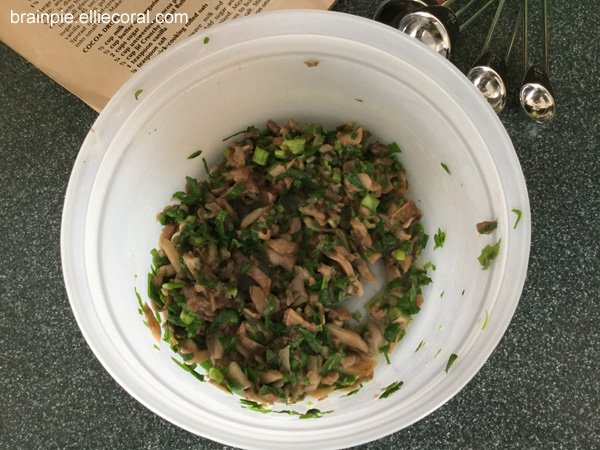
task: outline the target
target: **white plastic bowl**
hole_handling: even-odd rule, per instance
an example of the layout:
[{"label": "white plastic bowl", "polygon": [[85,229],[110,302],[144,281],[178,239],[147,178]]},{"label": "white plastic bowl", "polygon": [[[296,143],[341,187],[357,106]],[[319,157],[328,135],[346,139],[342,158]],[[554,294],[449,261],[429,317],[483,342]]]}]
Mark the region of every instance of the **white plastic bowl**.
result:
[{"label": "white plastic bowl", "polygon": [[[524,179],[512,144],[496,115],[465,77],[447,61],[399,32],[370,20],[332,12],[290,11],[256,15],[209,29],[207,45],[201,35],[181,43],[149,63],[120,89],[104,110],[87,137],[75,165],[66,196],[62,228],[62,254],[65,280],[74,314],[89,345],[110,374],[135,398],[164,418],[192,432],[226,444],[256,449],[339,448],[367,442],[404,428],[435,410],[459,391],[484,364],[505,331],[517,305],[525,278],[530,242],[529,204]],[[253,124],[261,127],[271,118],[281,123],[291,117],[299,121],[318,121],[329,127],[348,121],[358,121],[383,142],[397,141],[402,148],[401,158],[413,187],[410,193],[425,213],[423,222],[431,238],[421,263],[431,260],[438,268],[432,274],[433,284],[425,289],[425,305],[392,358],[391,366],[381,361],[374,379],[355,396],[343,398],[337,393],[314,407],[336,411],[317,420],[298,420],[297,416],[258,413],[241,408],[238,397],[228,396],[184,372],[171,361],[172,353],[164,342],[158,352],[139,314],[134,285],[145,296],[145,281],[160,228],[154,216],[184,184],[184,175],[205,176],[200,159],[188,160],[187,156],[200,148],[211,166],[221,158],[222,138]],[[488,271],[482,271],[477,258],[484,246],[502,238],[500,254]],[[489,236],[479,236],[474,225],[480,221],[499,219],[498,231]],[[375,398],[383,388],[396,381],[404,381],[402,389],[386,399]],[[433,235],[440,228],[448,233],[444,247],[433,251]],[[443,371],[452,352],[460,356],[448,374]],[[515,230],[513,208],[523,211],[523,219]],[[307,67],[302,61],[319,59],[318,67]],[[292,408],[305,412],[308,406],[300,404]],[[442,161],[452,170],[448,175],[441,166]],[[133,93],[144,89],[137,101]],[[427,343],[416,353],[420,341]]]}]

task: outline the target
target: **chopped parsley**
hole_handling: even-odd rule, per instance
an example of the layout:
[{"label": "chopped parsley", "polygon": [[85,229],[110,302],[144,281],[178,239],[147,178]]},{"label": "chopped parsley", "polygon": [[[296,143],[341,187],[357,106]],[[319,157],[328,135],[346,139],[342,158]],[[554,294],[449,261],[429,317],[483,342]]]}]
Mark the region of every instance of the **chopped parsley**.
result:
[{"label": "chopped parsley", "polygon": [[393,153],[400,153],[402,152],[401,149],[398,144],[394,141],[388,146],[392,154]]},{"label": "chopped parsley", "polygon": [[196,364],[192,364],[190,365],[184,364],[178,361],[176,358],[172,357],[172,360],[180,367],[187,372],[188,372],[194,376],[194,377],[200,381],[204,382],[204,376],[198,373],[194,370],[196,366]]},{"label": "chopped parsley", "polygon": [[138,89],[134,94],[135,99],[138,100],[139,95],[143,92],[143,89]]},{"label": "chopped parsley", "polygon": [[512,209],[512,212],[516,214],[517,216],[517,218],[514,225],[513,229],[517,229],[516,228],[521,219],[522,213],[519,209]]},{"label": "chopped parsley", "polygon": [[488,245],[483,249],[481,254],[478,258],[483,270],[489,269],[491,261],[497,258],[500,249],[501,239],[496,244],[492,246]]},{"label": "chopped parsley", "polygon": [[496,230],[498,225],[498,220],[494,220],[496,221],[484,222],[478,223],[476,227],[480,235],[481,234],[489,234]]},{"label": "chopped parsley", "polygon": [[263,414],[267,414],[271,413],[293,415],[299,416],[299,419],[311,419],[322,418],[325,414],[329,414],[334,412],[333,410],[321,412],[319,409],[313,408],[308,410],[304,413],[288,410],[282,410],[278,411],[265,408],[263,406],[256,402],[244,399],[240,399],[240,403],[242,404],[242,408],[248,409],[252,411],[258,412]]},{"label": "chopped parsley", "polygon": [[439,228],[438,227],[438,231],[434,236],[434,240],[435,244],[434,249],[440,248],[444,245],[446,237],[446,233]]},{"label": "chopped parsley", "polygon": [[449,174],[451,174],[451,173],[448,167],[445,163],[442,162],[441,165],[444,170]]},{"label": "chopped parsley", "polygon": [[201,154],[202,154],[202,150],[199,150],[195,152],[190,155],[189,155],[187,159],[193,159],[197,157]]},{"label": "chopped parsley", "polygon": [[384,388],[380,390],[384,392],[377,397],[380,399],[388,398],[391,395],[399,390],[403,386],[403,382],[402,381],[398,381],[391,384],[385,388]]},{"label": "chopped parsley", "polygon": [[440,295],[440,298],[443,298],[445,291],[442,291]]},{"label": "chopped parsley", "polygon": [[352,391],[351,391],[341,397],[348,397],[356,394],[362,389],[363,385],[361,384],[358,388]]},{"label": "chopped parsley", "polygon": [[447,374],[449,370],[455,361],[458,357],[458,355],[453,353],[450,356],[445,369],[445,371]]},{"label": "chopped parsley", "polygon": [[204,38],[203,42],[204,44],[208,44],[210,40],[210,39],[208,36]]}]

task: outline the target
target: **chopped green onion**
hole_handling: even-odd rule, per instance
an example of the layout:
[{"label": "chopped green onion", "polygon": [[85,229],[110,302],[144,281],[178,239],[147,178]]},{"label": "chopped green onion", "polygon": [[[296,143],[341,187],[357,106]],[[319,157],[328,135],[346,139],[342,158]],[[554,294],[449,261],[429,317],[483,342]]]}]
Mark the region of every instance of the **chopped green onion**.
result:
[{"label": "chopped green onion", "polygon": [[180,289],[184,287],[184,283],[183,282],[179,282],[177,283],[164,283],[162,286],[163,289],[170,290]]},{"label": "chopped green onion", "polygon": [[202,150],[199,150],[195,152],[190,155],[189,155],[187,159],[193,159],[199,156],[202,152]]},{"label": "chopped green onion", "polygon": [[227,198],[231,200],[236,199],[245,189],[244,185],[238,184],[236,184],[232,190],[228,193]]},{"label": "chopped green onion", "polygon": [[206,241],[202,238],[198,236],[196,236],[190,235],[188,238],[188,242],[193,246],[198,247],[202,246],[205,242]]},{"label": "chopped green onion", "polygon": [[282,150],[279,149],[274,151],[275,157],[279,159],[285,159],[286,157],[286,152],[283,150]]},{"label": "chopped green onion", "polygon": [[211,367],[208,371],[208,375],[210,379],[218,384],[220,384],[224,381],[224,377],[220,370],[214,367]]},{"label": "chopped green onion", "polygon": [[441,163],[442,168],[449,174],[451,173],[447,165],[443,163]]},{"label": "chopped green onion", "polygon": [[187,325],[191,324],[195,319],[195,317],[191,314],[187,312],[184,310],[182,310],[179,317],[182,322]]},{"label": "chopped green onion", "polygon": [[252,161],[257,164],[265,166],[266,164],[270,153],[264,150],[259,147],[256,147],[253,156]]},{"label": "chopped green onion", "polygon": [[398,144],[395,141],[390,144],[389,144],[388,148],[389,148],[391,153],[400,153],[402,152]]},{"label": "chopped green onion", "polygon": [[396,260],[401,261],[403,261],[406,257],[406,253],[401,249],[396,249],[395,252],[395,256]]},{"label": "chopped green onion", "polygon": [[522,213],[520,210],[516,209],[512,209],[512,212],[516,214],[517,216],[516,222],[515,223],[513,229],[517,229],[516,228],[518,224],[521,219]]},{"label": "chopped green onion", "polygon": [[363,199],[360,204],[366,207],[372,211],[376,211],[377,208],[380,202],[379,200],[370,194],[367,194]]},{"label": "chopped green onion", "polygon": [[298,138],[291,140],[286,140],[281,144],[280,148],[283,149],[286,147],[289,148],[292,153],[297,155],[303,153],[304,151],[306,142],[304,137],[300,138]]},{"label": "chopped green onion", "polygon": [[138,100],[139,95],[144,91],[142,89],[138,89],[134,94],[135,99]]},{"label": "chopped green onion", "polygon": [[446,368],[445,367],[445,371],[447,374],[449,370],[455,361],[458,357],[458,355],[453,353],[453,354],[450,355]]},{"label": "chopped green onion", "polygon": [[341,181],[341,174],[338,172],[334,171],[332,174],[332,182],[336,184],[340,183]]}]

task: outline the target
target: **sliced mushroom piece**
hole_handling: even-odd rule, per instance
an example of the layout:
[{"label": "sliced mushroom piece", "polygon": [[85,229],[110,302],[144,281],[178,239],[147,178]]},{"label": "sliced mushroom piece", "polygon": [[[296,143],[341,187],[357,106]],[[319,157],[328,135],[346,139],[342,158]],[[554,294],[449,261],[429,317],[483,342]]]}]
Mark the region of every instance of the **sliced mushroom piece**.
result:
[{"label": "sliced mushroom piece", "polygon": [[217,365],[217,362],[225,356],[224,348],[222,346],[218,338],[223,336],[219,331],[217,333],[206,336],[206,342],[208,351],[210,355],[211,362],[213,365]]},{"label": "sliced mushroom piece", "polygon": [[318,388],[321,378],[317,370],[309,370],[306,375],[309,380],[309,384],[306,387],[306,393],[310,393],[314,391]]},{"label": "sliced mushroom piece", "polygon": [[372,247],[372,239],[365,225],[361,221],[358,217],[354,217],[350,223],[352,227],[350,234],[362,247],[366,249]]},{"label": "sliced mushroom piece", "polygon": [[145,302],[143,306],[143,311],[146,318],[147,323],[150,330],[154,339],[160,344],[161,338],[161,328],[151,308]]},{"label": "sliced mushroom piece", "polygon": [[[289,271],[292,271],[295,265],[296,259],[296,255],[282,255],[276,252],[272,249],[267,247],[265,250],[267,257],[272,264],[276,265],[280,265]],[[269,240],[265,242],[270,242]]]},{"label": "sliced mushroom piece", "polygon": [[245,181],[247,181],[250,177],[252,170],[250,167],[244,167],[239,169],[231,170],[229,173],[231,176],[234,182],[239,183]]},{"label": "sliced mushroom piece", "polygon": [[283,375],[280,371],[274,370],[269,370],[267,371],[259,371],[258,374],[260,382],[264,384],[270,384],[278,380],[282,379]]},{"label": "sliced mushroom piece", "polygon": [[369,380],[373,378],[374,370],[377,364],[377,361],[369,357],[361,357],[356,359],[356,360],[352,365],[345,368],[343,366],[340,370],[340,372],[356,376],[363,381]]},{"label": "sliced mushroom piece", "polygon": [[278,136],[280,135],[280,127],[277,123],[272,120],[268,120],[266,124],[266,125],[269,130],[273,135]]},{"label": "sliced mushroom piece", "polygon": [[251,339],[247,336],[246,329],[246,324],[244,321],[239,327],[236,333],[238,337],[237,342],[245,348],[251,353],[262,355],[266,352],[266,347]]},{"label": "sliced mushroom piece", "polygon": [[180,255],[178,251],[173,244],[170,239],[166,239],[160,236],[159,241],[159,246],[165,253],[171,265],[176,269],[179,267],[179,261]]},{"label": "sliced mushroom piece", "polygon": [[237,169],[242,168],[246,165],[246,154],[243,149],[239,144],[233,144],[229,149],[229,153],[227,157],[227,164]]},{"label": "sliced mushroom piece", "polygon": [[329,372],[329,373],[322,377],[321,379],[321,383],[325,385],[330,386],[334,384],[339,378],[339,373],[337,372]]},{"label": "sliced mushroom piece", "polygon": [[193,354],[192,358],[185,361],[185,363],[189,365],[194,364],[199,364],[210,359],[209,353],[207,349],[200,350],[195,342],[191,339],[185,339],[181,344],[181,350],[180,350],[182,354]]},{"label": "sliced mushroom piece", "polygon": [[328,313],[328,315],[331,320],[344,322],[350,320],[351,316],[349,312],[346,308],[339,308],[335,309],[331,309]]},{"label": "sliced mushroom piece", "polygon": [[313,333],[317,333],[318,330],[316,325],[312,323],[307,321],[303,318],[295,311],[291,308],[289,308],[285,311],[283,321],[286,326],[300,325],[303,328]]},{"label": "sliced mushroom piece", "polygon": [[267,296],[265,292],[261,287],[257,286],[250,286],[250,296],[252,301],[255,306],[257,311],[262,314],[264,309],[268,307]]},{"label": "sliced mushroom piece", "polygon": [[257,208],[255,209],[243,218],[240,224],[240,228],[242,229],[246,228],[263,216],[266,211],[266,208],[262,207],[264,208]]},{"label": "sliced mushroom piece", "polygon": [[313,206],[305,206],[298,209],[303,214],[314,217],[317,221],[320,226],[325,226],[327,223],[327,216],[323,212],[318,210]]},{"label": "sliced mushroom piece", "polygon": [[350,262],[347,257],[343,254],[342,250],[348,253],[344,248],[340,246],[336,246],[334,249],[334,253],[328,252],[323,252],[327,257],[339,263],[342,268],[346,274],[350,278],[355,278],[355,273]]},{"label": "sliced mushroom piece", "polygon": [[[357,145],[361,143],[363,136],[363,127],[359,127],[357,130],[351,133],[345,133],[341,132],[341,131],[337,133],[337,139],[340,144],[345,145]],[[351,136],[355,134],[354,138]]]},{"label": "sliced mushroom piece", "polygon": [[292,241],[285,239],[279,238],[281,239],[272,239],[264,243],[266,246],[277,253],[285,256],[290,255],[294,255],[298,252],[298,248],[299,248],[298,244]]},{"label": "sliced mushroom piece", "polygon": [[192,252],[189,252],[183,255],[183,261],[186,266],[196,281],[198,279],[201,272],[201,265],[199,257],[194,256]]},{"label": "sliced mushroom piece", "polygon": [[362,278],[367,281],[372,283],[376,283],[377,280],[367,265],[367,263],[361,258],[357,258],[354,263],[354,264],[357,268]]},{"label": "sliced mushroom piece", "polygon": [[326,328],[327,327],[332,337],[338,339],[340,343],[344,344],[361,351],[368,354],[369,349],[366,342],[360,337],[357,333],[347,329],[342,328],[332,324],[326,324]]},{"label": "sliced mushroom piece", "polygon": [[247,271],[247,275],[255,280],[268,296],[271,286],[271,280],[260,268],[253,264]]}]

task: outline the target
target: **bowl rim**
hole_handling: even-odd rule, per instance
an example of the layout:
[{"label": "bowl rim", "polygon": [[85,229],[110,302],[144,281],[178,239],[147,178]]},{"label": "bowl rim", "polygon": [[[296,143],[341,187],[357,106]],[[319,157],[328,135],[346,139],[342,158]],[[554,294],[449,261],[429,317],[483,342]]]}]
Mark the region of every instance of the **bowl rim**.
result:
[{"label": "bowl rim", "polygon": [[[138,106],[131,99],[133,92],[160,66],[170,65],[170,70],[182,69],[187,62],[176,62],[178,56],[203,43],[204,38],[208,36],[218,44],[217,36],[234,35],[240,28],[244,30],[243,40],[270,36],[269,25],[275,22],[287,24],[290,34],[299,33],[308,23],[312,29],[321,30],[323,35],[341,37],[357,41],[356,30],[362,30],[359,41],[399,57],[400,48],[408,49],[420,55],[416,65],[435,68],[441,72],[435,76],[451,77],[458,91],[457,97],[467,96],[469,100],[470,117],[478,129],[485,128],[495,135],[497,148],[505,149],[492,155],[498,171],[508,174],[524,218],[520,221],[519,246],[508,256],[520,264],[512,283],[510,301],[504,299],[503,308],[509,312],[504,319],[495,323],[486,339],[484,350],[471,359],[460,375],[450,378],[435,401],[415,409],[405,423],[374,427],[357,435],[350,432],[345,436],[320,441],[319,448],[336,448],[356,445],[377,439],[409,426],[437,409],[448,401],[468,383],[486,362],[505,332],[516,309],[525,282],[531,239],[530,209],[524,177],[515,151],[506,131],[488,103],[456,67],[418,42],[389,27],[371,20],[343,13],[327,11],[286,10],[263,13],[234,20],[209,29],[207,34],[198,34],[177,44],[148,63],[122,86],[96,120],[84,142],[73,167],[65,198],[61,228],[61,256],[66,289],[75,318],[89,346],[107,371],[126,391],[154,413],[191,432],[225,444],[249,448],[277,448],[281,441],[252,443],[228,430],[193,427],[172,411],[167,412],[134,383],[135,372],[120,366],[93,331],[94,324],[101,325],[93,310],[85,306],[94,303],[86,275],[84,240],[88,201],[98,167],[123,122]],[[302,448],[308,444],[300,441],[293,448]],[[338,22],[335,30],[331,31],[331,22]],[[94,129],[103,129],[101,135]]]}]

